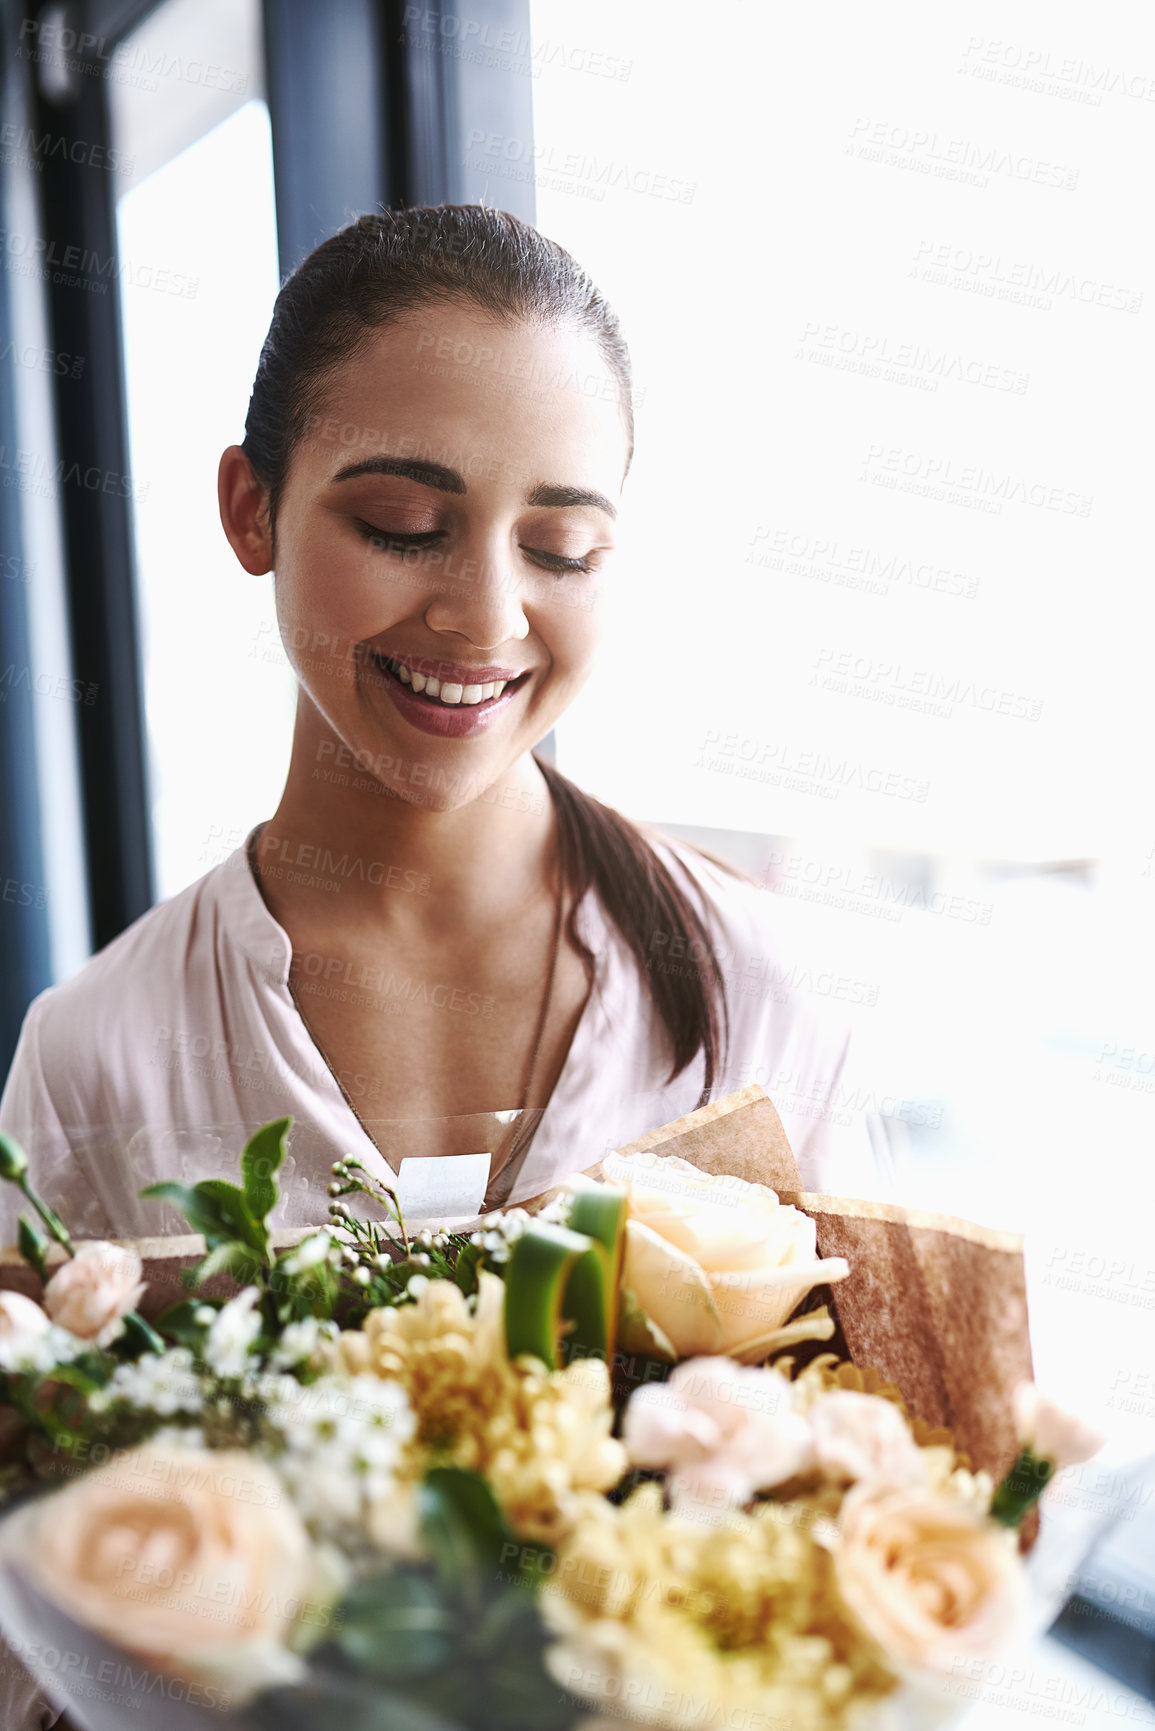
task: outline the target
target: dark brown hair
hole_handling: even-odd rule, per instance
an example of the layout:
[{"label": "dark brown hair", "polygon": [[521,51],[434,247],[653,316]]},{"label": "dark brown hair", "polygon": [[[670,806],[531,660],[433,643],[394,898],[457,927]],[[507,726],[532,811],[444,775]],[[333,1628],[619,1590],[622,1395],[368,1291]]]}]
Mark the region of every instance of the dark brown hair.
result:
[{"label": "dark brown hair", "polygon": [[[470,302],[501,320],[583,329],[595,339],[618,385],[629,460],[634,446],[630,361],[616,316],[587,274],[566,251],[511,214],[478,205],[400,210],[364,216],[319,245],[286,280],[278,295],[251,394],[243,448],[266,495],[270,528],[275,538],[277,512],[294,450],[321,403],[335,367],[347,363],[371,333],[406,313],[429,304]],[[589,966],[594,960],[576,932],[576,908],[584,893],[592,887],[635,958],[672,1048],[671,1080],[704,1053],[703,1101],[709,1097],[720,1064],[726,1017],[722,978],[712,939],[691,894],[635,825],[577,788],[551,765],[538,758],[557,816],[560,868],[572,898],[568,935]],[[668,953],[687,958],[687,966],[664,969],[656,964]],[[679,870],[704,907],[704,896],[679,860]]]}]

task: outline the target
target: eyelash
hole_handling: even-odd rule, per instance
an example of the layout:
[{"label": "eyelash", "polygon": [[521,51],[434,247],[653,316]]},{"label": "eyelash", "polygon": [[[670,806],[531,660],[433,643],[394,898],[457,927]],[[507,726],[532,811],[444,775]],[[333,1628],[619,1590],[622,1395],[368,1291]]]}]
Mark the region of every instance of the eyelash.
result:
[{"label": "eyelash", "polygon": [[[357,527],[369,544],[381,552],[402,552],[432,547],[441,537],[441,531],[418,534],[401,534],[385,532],[365,522],[358,522]],[[589,555],[583,558],[568,558],[541,550],[522,547],[522,551],[545,569],[557,575],[590,573],[594,568]]]}]

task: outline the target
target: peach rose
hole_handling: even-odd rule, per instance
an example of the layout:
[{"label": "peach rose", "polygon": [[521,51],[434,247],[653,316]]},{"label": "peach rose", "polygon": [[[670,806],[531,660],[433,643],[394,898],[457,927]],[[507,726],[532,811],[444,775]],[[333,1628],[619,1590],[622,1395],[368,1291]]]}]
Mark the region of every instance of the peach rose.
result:
[{"label": "peach rose", "polygon": [[861,1483],[846,1494],[840,1517],[840,1532],[834,1554],[837,1581],[844,1603],[894,1671],[949,1674],[959,1661],[987,1656],[1013,1637],[1025,1600],[1025,1580],[1017,1551],[1017,1537],[966,1506],[926,1491],[882,1488]]},{"label": "peach rose", "polygon": [[304,1663],[285,1643],[309,1603],[314,1566],[309,1538],[276,1473],[265,1461],[240,1451],[213,1451],[147,1443],[78,1478],[57,1494],[37,1501],[8,1521],[4,1553],[64,1613],[160,1670],[184,1678],[225,1683],[241,1697],[259,1688],[298,1680]]},{"label": "peach rose", "polygon": [[885,1483],[896,1486],[918,1482],[922,1472],[921,1453],[900,1410],[894,1403],[877,1396],[846,1389],[834,1389],[817,1396],[808,1412],[817,1464],[830,1478]]},{"label": "peach rose", "polygon": [[814,1220],[792,1206],[781,1204],[774,1190],[738,1178],[708,1175],[676,1156],[609,1155],[602,1164],[607,1181],[627,1187],[629,1200],[623,1285],[633,1291],[641,1308],[667,1338],[678,1357],[721,1354],[755,1365],[766,1357],[772,1337],[811,1288],[846,1278],[849,1265],[841,1258],[818,1260]]},{"label": "peach rose", "polygon": [[50,1319],[76,1336],[105,1347],[119,1334],[125,1314],[134,1309],[145,1289],[141,1281],[142,1263],[137,1250],[103,1241],[82,1242],[75,1255],[54,1273],[44,1291],[44,1306]]}]

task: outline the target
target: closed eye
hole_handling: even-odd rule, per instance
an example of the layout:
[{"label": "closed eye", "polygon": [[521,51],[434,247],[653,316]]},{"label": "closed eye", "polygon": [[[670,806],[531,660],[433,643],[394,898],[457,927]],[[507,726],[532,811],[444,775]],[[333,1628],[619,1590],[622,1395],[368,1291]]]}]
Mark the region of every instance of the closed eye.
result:
[{"label": "closed eye", "polygon": [[544,569],[559,574],[570,572],[587,573],[595,569],[593,552],[579,558],[571,558],[551,553],[544,550],[522,547],[522,552],[530,559]]},{"label": "closed eye", "polygon": [[440,530],[420,533],[403,533],[381,529],[361,520],[355,520],[358,530],[371,546],[380,551],[405,551],[430,547],[442,538],[444,532]]}]

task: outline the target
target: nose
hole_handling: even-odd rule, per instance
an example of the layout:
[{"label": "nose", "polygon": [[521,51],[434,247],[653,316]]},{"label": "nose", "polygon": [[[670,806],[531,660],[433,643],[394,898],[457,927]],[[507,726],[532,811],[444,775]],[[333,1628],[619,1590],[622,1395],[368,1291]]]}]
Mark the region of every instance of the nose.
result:
[{"label": "nose", "polygon": [[431,630],[446,634],[460,635],[478,649],[494,649],[511,640],[522,640],[529,635],[530,625],[524,609],[524,588],[505,549],[491,546],[479,554],[462,560],[458,570],[440,577],[425,609],[424,620]]}]

